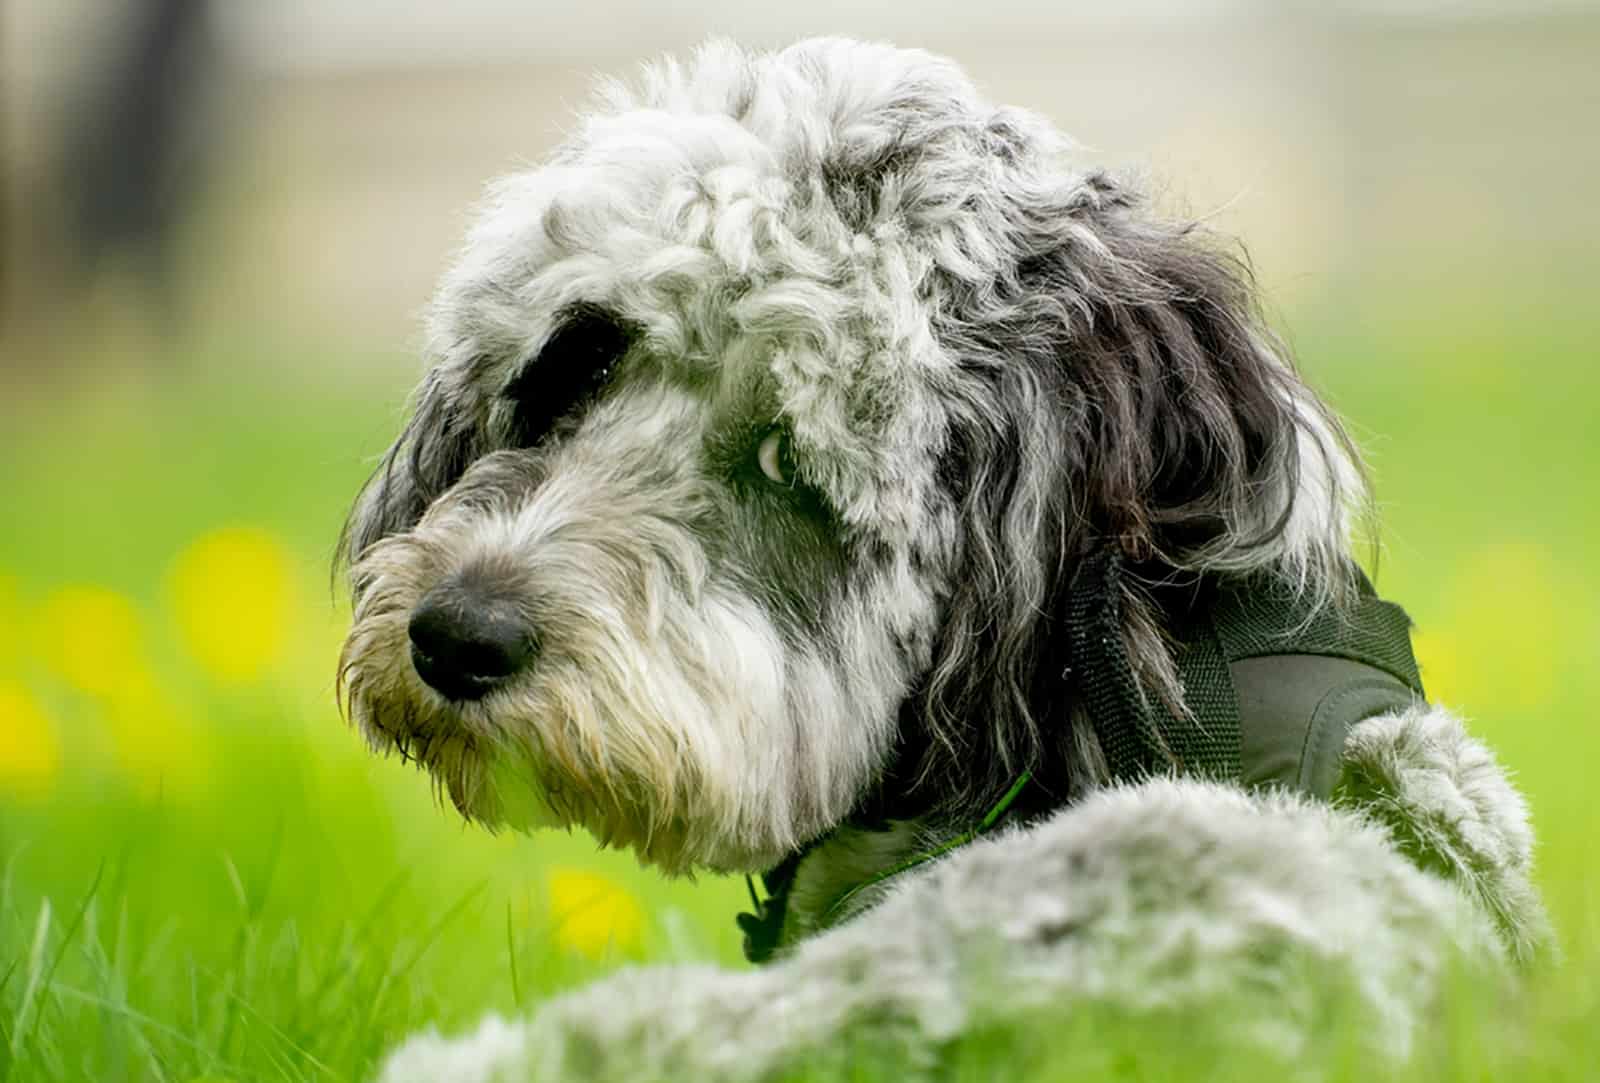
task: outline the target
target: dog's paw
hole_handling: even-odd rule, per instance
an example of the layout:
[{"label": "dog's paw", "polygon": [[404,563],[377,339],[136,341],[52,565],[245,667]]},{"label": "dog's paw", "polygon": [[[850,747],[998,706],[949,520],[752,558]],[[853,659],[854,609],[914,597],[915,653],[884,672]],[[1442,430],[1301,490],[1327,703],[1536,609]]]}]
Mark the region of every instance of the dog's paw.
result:
[{"label": "dog's paw", "polygon": [[476,1031],[464,1037],[445,1038],[432,1029],[410,1038],[387,1058],[378,1077],[378,1083],[511,1083],[519,1078],[517,1070],[525,1064],[527,1055],[527,1030],[522,1024],[506,1022],[497,1016],[491,1016],[481,1023]]},{"label": "dog's paw", "polygon": [[1344,750],[1344,773],[1336,798],[1385,827],[1401,849],[1417,864],[1458,884],[1492,918],[1513,958],[1526,962],[1553,948],[1553,934],[1532,876],[1533,836],[1526,802],[1487,746],[1470,736],[1461,721],[1444,707],[1421,705],[1402,712],[1367,719],[1352,729]]}]

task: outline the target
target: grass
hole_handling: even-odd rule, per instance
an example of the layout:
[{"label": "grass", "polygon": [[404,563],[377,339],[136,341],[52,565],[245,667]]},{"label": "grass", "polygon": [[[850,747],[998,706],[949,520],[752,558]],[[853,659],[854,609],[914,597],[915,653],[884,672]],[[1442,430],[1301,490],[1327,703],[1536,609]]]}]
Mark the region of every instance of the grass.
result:
[{"label": "grass", "polygon": [[[9,417],[0,445],[0,506],[11,510],[0,536],[0,1081],[364,1080],[386,1048],[421,1026],[464,1027],[487,1011],[510,1013],[630,960],[715,959],[736,966],[741,883],[720,880],[665,882],[578,836],[491,837],[439,810],[425,781],[396,762],[372,759],[332,707],[332,665],[343,617],[327,591],[326,564],[345,504],[394,423],[399,394],[376,406],[370,387],[319,393],[211,375],[157,395],[130,381]],[[1600,379],[1575,327],[1569,339],[1387,329],[1381,345],[1329,329],[1300,345],[1313,375],[1349,417],[1371,455],[1385,519],[1378,583],[1417,619],[1420,651],[1434,695],[1460,706],[1516,772],[1533,803],[1542,840],[1540,878],[1562,937],[1565,965],[1541,967],[1512,1004],[1462,984],[1407,1079],[1591,1079],[1600,1055],[1600,883],[1589,855],[1600,812],[1588,796],[1600,751],[1593,706],[1600,691],[1600,575],[1591,558],[1600,535],[1600,436],[1592,420]],[[1238,1079],[1282,1072],[1244,1066],[1175,1023],[1093,1016],[970,1036],[949,1051],[949,1079]],[[881,1051],[841,1051],[796,1079],[896,1079]],[[1315,1057],[1336,1079],[1371,1079],[1371,1067],[1349,1061],[1333,1021]]]}]

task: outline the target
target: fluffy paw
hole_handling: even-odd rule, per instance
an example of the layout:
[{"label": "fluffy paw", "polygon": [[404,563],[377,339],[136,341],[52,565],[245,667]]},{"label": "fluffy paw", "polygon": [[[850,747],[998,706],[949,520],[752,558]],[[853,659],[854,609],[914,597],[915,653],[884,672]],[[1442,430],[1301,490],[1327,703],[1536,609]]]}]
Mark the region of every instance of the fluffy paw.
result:
[{"label": "fluffy paw", "polygon": [[508,1083],[518,1077],[512,1073],[526,1061],[527,1035],[525,1027],[491,1016],[481,1023],[475,1032],[465,1037],[445,1038],[432,1029],[409,1039],[388,1057],[379,1075],[379,1083]]},{"label": "fluffy paw", "polygon": [[1495,922],[1512,957],[1526,962],[1553,943],[1549,923],[1531,876],[1533,844],[1526,803],[1488,748],[1468,734],[1460,721],[1444,708],[1423,705],[1404,712],[1365,720],[1352,730],[1346,744],[1344,774],[1336,799],[1387,827],[1399,847],[1421,866],[1450,879],[1471,895]]}]

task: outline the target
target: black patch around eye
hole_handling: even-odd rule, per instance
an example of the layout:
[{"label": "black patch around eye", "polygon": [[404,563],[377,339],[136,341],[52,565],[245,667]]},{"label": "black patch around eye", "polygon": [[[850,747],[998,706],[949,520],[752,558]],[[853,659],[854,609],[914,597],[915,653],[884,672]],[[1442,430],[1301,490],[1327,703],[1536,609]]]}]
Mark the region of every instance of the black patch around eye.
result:
[{"label": "black patch around eye", "polygon": [[[830,519],[828,507],[821,495],[803,479],[791,435],[772,424],[736,429],[720,437],[712,444],[709,454],[710,472],[726,477],[736,493],[744,500],[767,500],[823,521]],[[761,466],[760,455],[762,442],[775,431],[781,432],[785,438],[779,450],[779,462],[787,482],[781,483],[769,477]]]},{"label": "black patch around eye", "polygon": [[528,362],[504,392],[514,405],[511,437],[514,447],[532,447],[538,444],[558,422],[602,390],[635,337],[635,330],[602,307],[585,305],[570,310],[535,358]]}]

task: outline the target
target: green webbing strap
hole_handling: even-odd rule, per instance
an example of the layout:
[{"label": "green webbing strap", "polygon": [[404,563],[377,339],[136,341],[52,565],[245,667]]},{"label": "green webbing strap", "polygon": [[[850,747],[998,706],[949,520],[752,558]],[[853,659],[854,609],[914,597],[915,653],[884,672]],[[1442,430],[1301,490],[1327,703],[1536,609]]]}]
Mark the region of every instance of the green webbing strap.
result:
[{"label": "green webbing strap", "polygon": [[1358,596],[1348,607],[1328,605],[1314,609],[1284,583],[1258,576],[1221,589],[1211,621],[1228,661],[1282,654],[1307,654],[1348,659],[1385,672],[1420,696],[1424,691],[1410,641],[1410,620],[1402,608],[1378,597],[1366,575],[1356,568]]},{"label": "green webbing strap", "polygon": [[[1235,780],[1242,778],[1240,709],[1231,666],[1245,659],[1287,655],[1327,656],[1362,664],[1396,680],[1420,698],[1423,690],[1409,640],[1410,621],[1399,607],[1380,600],[1358,568],[1358,596],[1351,605],[1318,607],[1277,579],[1262,574],[1210,585],[1211,596],[1184,613],[1167,613],[1187,714],[1181,715],[1145,693],[1128,658],[1122,635],[1122,563],[1120,553],[1110,546],[1085,563],[1066,603],[1071,678],[1084,703],[1114,779],[1131,780],[1173,769],[1185,774]],[[1307,719],[1283,718],[1283,726],[1303,728]]]},{"label": "green webbing strap", "polygon": [[[1120,552],[1109,546],[1085,562],[1066,602],[1070,678],[1094,729],[1113,780],[1132,780],[1176,768],[1180,771],[1234,779],[1240,772],[1240,738],[1232,687],[1219,643],[1205,622],[1185,631],[1179,665],[1192,717],[1178,717],[1166,705],[1148,698],[1125,651],[1122,623],[1122,566]],[[1207,710],[1195,709],[1201,703],[1209,705]]]}]

